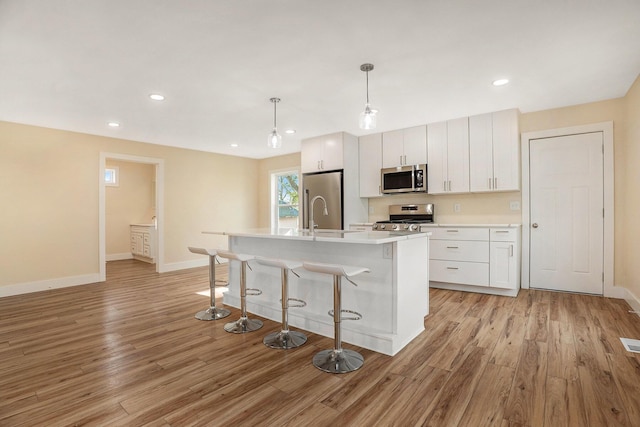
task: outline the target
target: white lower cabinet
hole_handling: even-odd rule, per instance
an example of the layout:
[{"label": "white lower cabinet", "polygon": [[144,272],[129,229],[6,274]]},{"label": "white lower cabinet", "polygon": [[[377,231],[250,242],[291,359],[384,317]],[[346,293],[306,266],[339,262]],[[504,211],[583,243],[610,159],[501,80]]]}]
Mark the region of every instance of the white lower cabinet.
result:
[{"label": "white lower cabinet", "polygon": [[155,263],[155,227],[143,225],[131,225],[130,230],[131,252],[134,258],[146,262]]},{"label": "white lower cabinet", "polygon": [[461,290],[467,290],[516,296],[519,288],[519,226],[478,226],[448,227],[434,226],[427,229],[432,232],[430,240],[429,274],[432,286]]}]

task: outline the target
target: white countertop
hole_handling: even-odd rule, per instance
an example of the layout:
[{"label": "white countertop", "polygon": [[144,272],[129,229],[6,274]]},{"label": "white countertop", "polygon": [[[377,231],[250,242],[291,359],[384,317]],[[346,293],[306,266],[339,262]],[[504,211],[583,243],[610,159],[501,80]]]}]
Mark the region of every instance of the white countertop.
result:
[{"label": "white countertop", "polygon": [[502,228],[517,228],[521,227],[521,224],[462,224],[446,224],[435,223],[431,224],[421,224],[421,227],[455,227],[460,228],[467,227]]},{"label": "white countertop", "polygon": [[306,230],[299,230],[291,228],[282,228],[274,230],[267,228],[260,229],[250,229],[235,231],[203,231],[203,234],[226,235],[230,236],[263,238],[326,242],[340,243],[373,244],[381,244],[410,239],[424,238],[432,233],[424,232],[420,233],[396,231],[362,231],[340,230],[317,230],[312,234]]}]

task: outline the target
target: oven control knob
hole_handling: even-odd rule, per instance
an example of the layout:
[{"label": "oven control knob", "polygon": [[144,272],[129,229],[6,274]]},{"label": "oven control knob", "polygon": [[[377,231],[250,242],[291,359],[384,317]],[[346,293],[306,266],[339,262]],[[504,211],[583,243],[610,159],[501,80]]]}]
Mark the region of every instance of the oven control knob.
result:
[{"label": "oven control knob", "polygon": [[399,226],[398,224],[394,224],[392,228],[392,229],[397,231],[398,229],[399,231]]},{"label": "oven control knob", "polygon": [[384,230],[386,228],[385,225],[386,224],[380,224],[376,226],[378,227],[376,228],[382,229],[380,230]]},{"label": "oven control knob", "polygon": [[403,224],[403,228],[404,230],[408,230],[409,228],[409,224]]},{"label": "oven control knob", "polygon": [[409,226],[409,230],[412,231],[418,231],[418,226],[417,224],[413,224]]}]

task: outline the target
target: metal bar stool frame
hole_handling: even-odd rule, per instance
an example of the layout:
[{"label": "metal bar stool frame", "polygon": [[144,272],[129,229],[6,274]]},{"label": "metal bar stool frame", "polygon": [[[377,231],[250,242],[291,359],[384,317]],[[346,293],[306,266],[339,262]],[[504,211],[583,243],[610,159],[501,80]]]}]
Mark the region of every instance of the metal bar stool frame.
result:
[{"label": "metal bar stool frame", "polygon": [[215,290],[216,286],[215,271],[215,265],[217,252],[214,250],[209,250],[202,248],[188,247],[190,252],[203,255],[207,255],[209,258],[209,273],[210,295],[210,306],[208,309],[200,311],[195,314],[195,319],[206,321],[216,320],[230,316],[230,311],[225,308],[217,308],[216,305]]},{"label": "metal bar stool frame", "polygon": [[[293,269],[302,267],[302,262],[261,257],[257,257],[256,262],[263,265],[279,268],[281,271],[281,298],[282,314],[281,331],[270,333],[262,341],[267,347],[275,349],[289,349],[298,347],[304,344],[307,340],[307,336],[302,332],[290,330],[288,322],[288,308],[301,307],[306,306],[306,302],[300,299],[289,297],[288,289],[289,277],[290,272],[299,277]],[[290,305],[289,301],[294,301],[299,304]]]},{"label": "metal bar stool frame", "polygon": [[241,309],[241,317],[236,321],[225,324],[224,328],[226,332],[240,334],[255,331],[263,327],[263,322],[258,319],[251,319],[247,317],[246,298],[247,295],[259,295],[263,292],[258,289],[250,288],[246,288],[246,267],[252,268],[248,265],[248,261],[256,258],[252,255],[238,254],[230,251],[218,250],[217,253],[219,257],[225,258],[230,260],[236,260],[240,262],[240,287]]},{"label": "metal bar stool frame", "polygon": [[[325,372],[334,373],[346,373],[354,371],[363,366],[364,362],[364,357],[359,353],[353,350],[342,348],[341,325],[341,320],[360,320],[363,316],[356,311],[342,309],[341,282],[342,276],[355,286],[358,285],[349,278],[358,274],[371,271],[367,268],[363,267],[347,266],[336,264],[326,264],[311,262],[304,262],[303,267],[310,271],[333,275],[333,309],[328,313],[333,316],[334,324],[334,349],[323,350],[315,354],[313,358],[313,365],[317,368]],[[354,316],[349,317],[342,317],[342,313],[349,313]]]}]

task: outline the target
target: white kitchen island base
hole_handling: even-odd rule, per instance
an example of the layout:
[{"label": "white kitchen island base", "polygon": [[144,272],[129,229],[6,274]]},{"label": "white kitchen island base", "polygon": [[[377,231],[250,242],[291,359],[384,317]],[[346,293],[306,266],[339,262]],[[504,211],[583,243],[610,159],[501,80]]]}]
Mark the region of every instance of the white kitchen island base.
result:
[{"label": "white kitchen island base", "polygon": [[[424,330],[424,318],[429,312],[428,275],[428,235],[379,232],[357,232],[353,233],[336,233],[334,238],[326,233],[315,237],[302,235],[287,236],[271,233],[229,233],[229,249],[235,252],[267,257],[342,264],[366,267],[372,271],[360,275],[354,279],[358,286],[354,286],[346,280],[342,280],[342,308],[359,312],[363,316],[360,321],[342,321],[342,338],[344,342],[393,356]],[[301,276],[290,275],[288,296],[306,301],[306,308],[289,308],[289,323],[292,327],[316,333],[327,337],[333,337],[333,318],[327,314],[333,307],[333,282],[331,276],[299,269],[295,272]],[[247,297],[248,312],[279,322],[281,319],[281,281],[280,270],[252,262],[247,273],[247,288],[260,288],[263,295]],[[238,263],[231,263],[229,270],[229,290],[224,295],[224,303],[234,307],[240,307]]]}]

